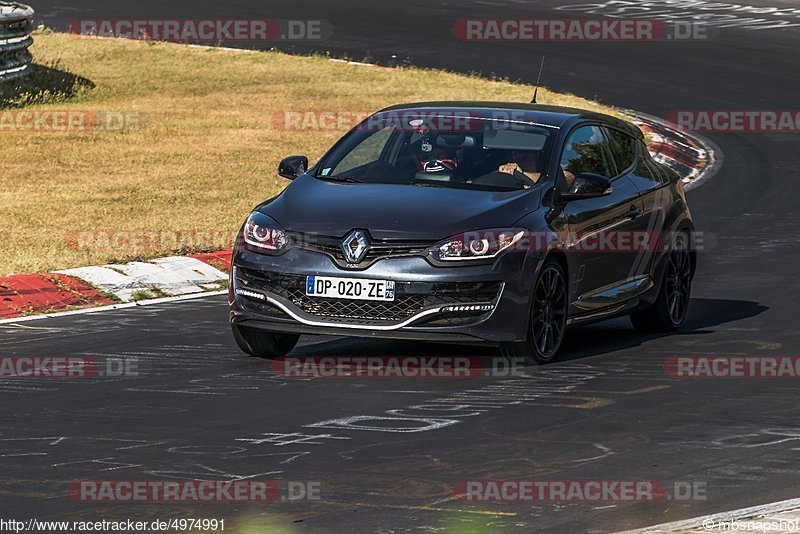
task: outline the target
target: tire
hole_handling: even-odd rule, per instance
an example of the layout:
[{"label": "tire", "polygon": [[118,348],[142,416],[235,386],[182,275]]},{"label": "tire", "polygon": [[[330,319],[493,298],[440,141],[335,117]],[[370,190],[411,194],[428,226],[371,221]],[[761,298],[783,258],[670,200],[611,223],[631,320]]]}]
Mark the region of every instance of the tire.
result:
[{"label": "tire", "polygon": [[294,334],[274,333],[252,328],[243,327],[233,324],[231,326],[234,339],[241,350],[249,355],[261,358],[272,359],[283,356],[290,352],[298,342],[300,335]]},{"label": "tire", "polygon": [[524,342],[505,343],[501,345],[501,352],[504,357],[513,360],[523,359],[528,364],[545,364],[554,360],[562,343],[566,327],[568,296],[567,278],[559,262],[552,258],[547,258],[544,263],[535,283],[531,299],[531,310],[527,338]]},{"label": "tire", "polygon": [[678,235],[673,243],[668,257],[659,295],[654,303],[646,309],[632,313],[630,319],[635,329],[644,332],[671,332],[677,330],[684,320],[688,309],[691,291],[692,273],[691,259],[689,249],[689,236],[683,232]]}]

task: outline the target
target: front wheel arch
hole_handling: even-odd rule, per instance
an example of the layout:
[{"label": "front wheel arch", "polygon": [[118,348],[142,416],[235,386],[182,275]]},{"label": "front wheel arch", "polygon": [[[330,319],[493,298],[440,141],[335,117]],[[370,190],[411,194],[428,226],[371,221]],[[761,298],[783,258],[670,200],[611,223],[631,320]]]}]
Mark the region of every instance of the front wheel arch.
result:
[{"label": "front wheel arch", "polygon": [[[542,364],[549,363],[555,360],[565,335],[566,326],[569,307],[569,280],[567,271],[564,267],[564,258],[559,259],[555,254],[549,254],[542,259],[541,266],[537,271],[530,296],[526,324],[526,340],[519,342],[509,342],[501,344],[501,353],[507,358],[513,360],[523,360],[527,364]],[[543,290],[542,282],[548,285],[545,276],[552,277],[556,271],[563,285],[555,294],[563,293],[563,304],[560,299],[550,301],[547,297],[543,300],[537,298],[537,292]],[[544,351],[539,348],[541,341],[537,336],[534,323],[538,319],[543,328],[547,328],[552,334],[552,344],[548,343],[547,332],[544,333]],[[537,299],[553,303],[553,308],[549,305],[535,317]]]}]

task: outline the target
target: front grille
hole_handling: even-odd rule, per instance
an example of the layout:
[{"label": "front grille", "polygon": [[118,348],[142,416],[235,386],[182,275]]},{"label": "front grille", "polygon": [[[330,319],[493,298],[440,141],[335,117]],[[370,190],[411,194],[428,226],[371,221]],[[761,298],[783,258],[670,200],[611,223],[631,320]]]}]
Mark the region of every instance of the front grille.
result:
[{"label": "front grille", "polygon": [[[449,305],[463,305],[494,302],[502,286],[499,282],[483,283],[441,283],[397,282],[395,301],[369,301],[313,297],[305,294],[305,276],[276,273],[266,273],[238,268],[238,280],[245,286],[282,297],[304,312],[317,317],[348,322],[376,322],[387,323],[402,322],[426,309]],[[486,312],[473,312],[473,316],[480,315]]]},{"label": "front grille", "polygon": [[377,301],[365,301],[346,299],[335,299],[312,297],[306,296],[303,290],[290,290],[290,301],[305,312],[320,317],[395,322],[400,322],[420,312],[424,307],[424,297],[416,295],[397,295],[394,301],[389,302]]},{"label": "front grille", "polygon": [[342,242],[345,236],[336,237],[311,234],[305,234],[293,232],[289,234],[294,244],[302,248],[323,253],[331,257],[339,267],[351,269],[364,269],[381,259],[409,256],[425,256],[430,248],[436,241],[410,241],[388,240],[373,240],[370,244],[369,248],[361,262],[357,264],[348,263],[341,248]]}]

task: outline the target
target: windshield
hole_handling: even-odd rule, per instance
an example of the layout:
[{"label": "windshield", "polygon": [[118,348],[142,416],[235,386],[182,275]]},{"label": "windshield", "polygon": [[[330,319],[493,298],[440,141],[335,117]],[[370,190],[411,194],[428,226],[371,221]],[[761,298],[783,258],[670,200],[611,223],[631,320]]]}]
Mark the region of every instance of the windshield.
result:
[{"label": "windshield", "polygon": [[557,129],[520,122],[472,116],[438,114],[434,117],[406,114],[401,117],[379,113],[369,118],[347,135],[342,141],[319,165],[316,177],[320,179],[354,182],[403,184],[426,186],[468,188],[484,190],[518,190],[531,188],[539,181],[546,166],[552,140]]}]

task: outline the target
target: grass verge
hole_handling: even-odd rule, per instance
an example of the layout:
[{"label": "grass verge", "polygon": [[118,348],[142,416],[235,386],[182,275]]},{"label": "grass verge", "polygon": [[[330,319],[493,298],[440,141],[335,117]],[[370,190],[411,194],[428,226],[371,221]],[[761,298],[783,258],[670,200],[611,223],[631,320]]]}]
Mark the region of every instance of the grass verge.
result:
[{"label": "grass verge", "polygon": [[[275,173],[279,158],[297,153],[316,160],[350,125],[317,127],[316,114],[304,119],[299,130],[281,129],[285,112],[320,111],[367,112],[400,102],[432,100],[491,100],[527,102],[532,95],[532,86],[445,72],[410,68],[375,69],[334,62],[324,57],[298,57],[276,52],[234,52],[167,43],[83,38],[47,32],[37,34],[31,50],[39,67],[21,95],[0,98],[0,160],[3,170],[0,180],[0,275],[33,272],[225,247],[250,209],[288,184]],[[65,132],[31,128],[26,112],[72,112],[77,118]],[[581,98],[540,89],[539,102],[606,111],[612,110]]]}]

